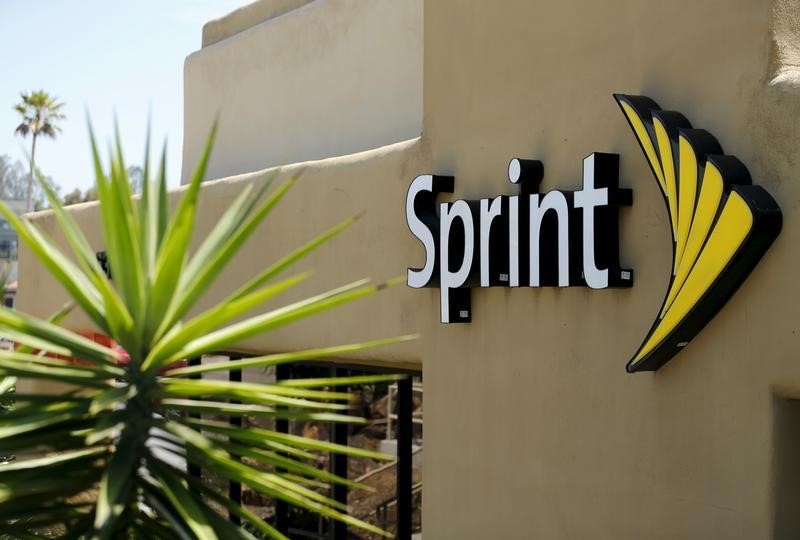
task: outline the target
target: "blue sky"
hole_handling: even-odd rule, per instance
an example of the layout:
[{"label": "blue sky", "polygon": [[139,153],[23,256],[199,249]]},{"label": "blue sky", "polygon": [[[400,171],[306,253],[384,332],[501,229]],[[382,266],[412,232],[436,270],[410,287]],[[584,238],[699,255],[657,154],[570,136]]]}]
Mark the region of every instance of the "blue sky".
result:
[{"label": "blue sky", "polygon": [[138,164],[143,160],[148,111],[152,116],[152,136],[154,149],[168,139],[168,179],[170,187],[179,185],[182,136],[182,73],[185,56],[200,48],[202,24],[248,3],[248,0],[140,0],[123,2],[103,0],[0,0],[0,153],[24,161],[31,142],[13,134],[20,117],[13,109],[21,91],[44,89],[66,103],[62,134],[54,141],[45,138],[37,147],[37,163],[41,170],[61,186],[63,194],[77,187],[84,190],[93,184],[85,110],[90,113],[96,134],[103,148],[111,140],[115,112],[118,119],[127,163]]}]

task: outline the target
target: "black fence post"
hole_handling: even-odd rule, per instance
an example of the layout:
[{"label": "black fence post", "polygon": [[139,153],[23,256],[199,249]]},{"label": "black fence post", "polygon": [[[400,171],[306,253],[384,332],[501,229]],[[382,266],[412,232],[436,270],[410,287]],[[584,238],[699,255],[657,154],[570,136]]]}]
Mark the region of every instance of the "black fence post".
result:
[{"label": "black fence post", "polygon": [[[284,535],[288,535],[289,522],[288,509],[288,504],[284,501],[277,499],[275,501],[275,528]],[[286,364],[276,366],[275,375],[276,381],[287,380],[291,378],[291,366]],[[275,424],[275,428],[277,432],[286,434],[289,430],[289,423],[287,418],[277,418]]]},{"label": "black fence post", "polygon": [[[348,474],[348,456],[333,452],[330,455],[329,468],[330,472],[335,475],[346,479]],[[332,422],[330,428],[330,434],[331,442],[341,445],[348,445],[348,425],[341,422]],[[347,525],[341,521],[331,519],[329,530],[331,540],[345,540],[347,537]],[[347,504],[348,494],[348,490],[346,485],[331,483],[331,498],[339,503]],[[348,370],[336,367],[331,367],[331,377],[346,377],[348,374]],[[347,390],[347,387],[333,387],[333,391]]]},{"label": "black fence post", "polygon": [[[187,471],[190,476],[199,480],[201,480],[202,472],[201,468],[198,464],[189,462],[189,449],[187,449]],[[188,358],[188,366],[198,366],[202,364],[202,357]],[[195,379],[201,379],[203,375],[199,374],[191,375],[188,378]],[[190,414],[190,418],[201,418],[201,414]]]},{"label": "black fence post", "polygon": [[[229,499],[237,505],[241,505],[242,501],[242,488],[240,483],[236,482],[229,482]],[[228,370],[229,382],[242,382],[242,374],[241,370]],[[229,425],[233,428],[242,429],[242,416],[229,416]],[[236,525],[241,525],[241,517],[229,511],[229,520]],[[229,360],[237,360],[241,357],[235,356],[229,356]],[[242,403],[238,400],[232,400],[231,403]],[[240,457],[233,455],[231,457],[235,459]]]},{"label": "black fence post", "polygon": [[397,396],[397,475],[396,540],[410,540],[412,532],[412,477],[413,471],[412,458],[413,416],[413,377],[410,376],[397,382],[398,391]]}]

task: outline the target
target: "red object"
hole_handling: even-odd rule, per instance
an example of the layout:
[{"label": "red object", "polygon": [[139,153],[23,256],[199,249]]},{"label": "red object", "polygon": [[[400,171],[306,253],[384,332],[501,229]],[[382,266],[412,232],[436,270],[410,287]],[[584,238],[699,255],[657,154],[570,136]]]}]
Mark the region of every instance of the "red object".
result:
[{"label": "red object", "polygon": [[[110,337],[100,333],[85,331],[78,334],[89,339],[101,345],[114,350],[119,354],[120,358],[116,363],[121,366],[127,366],[130,362],[130,356],[126,350]],[[47,354],[47,358],[61,359],[68,363],[78,365],[92,365],[91,362],[73,357],[53,354]],[[171,369],[186,367],[188,364],[187,360],[183,359],[161,369],[159,373],[163,374]],[[19,344],[15,344],[15,348],[19,346]],[[34,350],[34,355],[38,352]]]},{"label": "red object", "polygon": [[[130,357],[126,350],[119,345],[115,343],[114,344],[113,348],[119,353],[121,357],[119,361],[117,361],[117,365],[126,366],[130,363]],[[167,366],[163,368],[159,371],[159,374],[164,374],[168,371],[172,369],[184,367],[188,366],[188,360],[182,359]]]}]

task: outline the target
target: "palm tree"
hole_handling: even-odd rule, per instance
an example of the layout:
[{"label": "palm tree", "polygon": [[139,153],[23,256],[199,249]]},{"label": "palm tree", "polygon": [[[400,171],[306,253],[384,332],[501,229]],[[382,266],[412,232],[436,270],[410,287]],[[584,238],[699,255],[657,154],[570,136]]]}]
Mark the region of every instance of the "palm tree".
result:
[{"label": "palm tree", "polygon": [[35,162],[35,154],[37,138],[40,134],[54,138],[62,129],[55,123],[66,117],[60,110],[65,106],[64,102],[58,102],[56,98],[43,90],[21,93],[22,101],[15,106],[15,110],[24,118],[14,131],[24,137],[31,133],[32,141],[30,156],[30,173],[27,186],[27,201],[26,208],[29,213],[32,209],[32,193]]}]

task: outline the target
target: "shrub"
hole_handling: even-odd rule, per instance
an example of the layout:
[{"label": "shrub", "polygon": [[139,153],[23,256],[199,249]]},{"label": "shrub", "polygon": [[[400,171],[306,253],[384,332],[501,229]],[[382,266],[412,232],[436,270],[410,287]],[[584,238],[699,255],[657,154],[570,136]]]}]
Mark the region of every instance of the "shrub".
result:
[{"label": "shrub", "polygon": [[42,183],[71,253],[63,253],[36,225],[0,206],[1,211],[25,243],[102,332],[117,341],[131,358],[121,365],[120,353],[59,326],[60,313],[48,321],[0,306],[0,335],[19,344],[15,351],[0,351],[0,375],[69,383],[74,389],[59,395],[16,394],[16,407],[0,416],[0,455],[17,454],[18,461],[0,466],[0,515],[5,533],[26,533],[33,528],[61,526],[68,537],[119,538],[134,534],[146,538],[252,538],[251,534],[218,513],[219,506],[241,518],[247,527],[271,538],[283,538],[271,525],[187,472],[181,463],[197,464],[221,477],[305,509],[377,533],[378,529],[347,515],[345,507],[308,485],[350,482],[303,463],[313,449],[376,458],[385,457],[368,451],[261,429],[236,429],[225,422],[201,417],[204,412],[228,418],[246,415],[334,422],[362,422],[346,413],[348,394],[325,390],[328,386],[348,385],[348,379],[295,381],[260,384],[205,380],[196,377],[205,372],[266,366],[345,353],[407,339],[401,338],[257,357],[204,366],[184,366],[176,362],[227,348],[245,339],[371,294],[387,286],[358,281],[298,302],[241,319],[265,301],[307,279],[306,272],[278,280],[280,274],[354,221],[345,221],[272,264],[215,306],[192,316],[190,310],[296,180],[290,179],[271,190],[274,176],[246,186],[192,255],[189,250],[201,186],[214,138],[213,130],[199,163],[173,215],[168,217],[164,157],[154,175],[146,155],[141,199],[133,199],[118,138],[107,170],[103,169],[92,134],[92,150],[103,235],[114,282],[106,276],[87,240],[51,189]]}]

